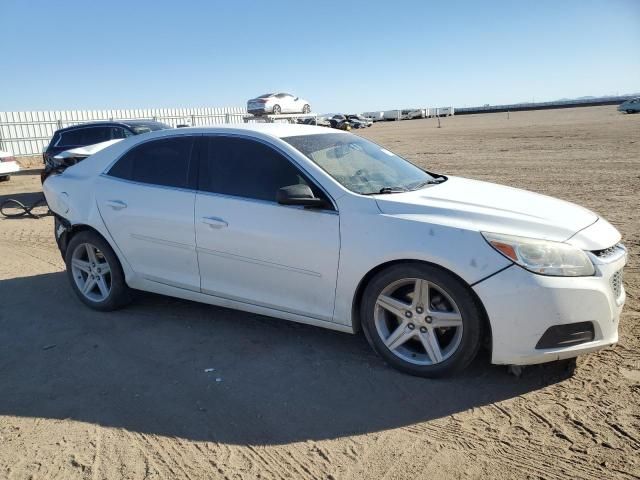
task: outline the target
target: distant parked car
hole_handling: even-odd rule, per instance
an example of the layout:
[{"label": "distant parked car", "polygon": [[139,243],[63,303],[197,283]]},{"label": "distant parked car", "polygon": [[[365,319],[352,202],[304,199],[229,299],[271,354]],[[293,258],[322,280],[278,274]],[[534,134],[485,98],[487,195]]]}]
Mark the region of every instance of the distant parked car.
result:
[{"label": "distant parked car", "polygon": [[333,128],[341,130],[349,131],[352,129],[352,125],[345,115],[339,114],[335,114],[328,120]]},{"label": "distant parked car", "polygon": [[625,112],[629,114],[636,113],[640,112],[640,97],[636,98],[630,99],[618,106],[618,111]]},{"label": "distant parked car", "polygon": [[310,125],[314,125],[326,127],[331,127],[330,123],[323,115],[318,117],[309,117],[299,118],[297,121],[298,124]]},{"label": "distant parked car", "polygon": [[[347,118],[352,124],[355,128],[361,128],[370,127],[373,123],[372,119],[368,119],[361,115],[357,114],[350,114],[352,115],[347,115]],[[355,125],[357,124],[358,126]]]},{"label": "distant parked car", "polygon": [[4,151],[0,151],[0,181],[5,181],[10,179],[11,174],[19,171],[20,167],[12,153]]},{"label": "distant parked car", "polygon": [[306,100],[287,93],[268,93],[247,101],[247,109],[248,113],[256,115],[290,113],[311,113],[310,103]]},{"label": "distant parked car", "polygon": [[115,139],[121,139],[148,132],[172,128],[172,127],[164,123],[148,120],[131,120],[129,121],[110,121],[94,122],[76,125],[57,130],[54,134],[47,148],[43,154],[43,159],[45,166],[49,163],[54,156],[64,151],[96,144]]}]

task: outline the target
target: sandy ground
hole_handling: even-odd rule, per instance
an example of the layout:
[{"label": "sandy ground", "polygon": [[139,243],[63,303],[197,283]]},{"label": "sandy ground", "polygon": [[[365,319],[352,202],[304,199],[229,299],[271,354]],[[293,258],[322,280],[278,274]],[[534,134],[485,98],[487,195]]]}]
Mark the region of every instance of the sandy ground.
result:
[{"label": "sandy ground", "polygon": [[[0,220],[0,479],[134,479],[419,478],[640,478],[640,212],[640,116],[619,115],[613,106],[534,112],[444,118],[439,130],[435,119],[376,124],[362,134],[437,172],[456,174],[525,188],[574,201],[600,212],[621,230],[631,254],[625,277],[628,298],[622,320],[618,347],[578,359],[575,372],[570,362],[528,368],[520,379],[507,374],[505,368],[490,366],[484,353],[467,372],[456,378],[436,381],[413,378],[391,370],[371,352],[363,338],[144,293],[126,310],[108,314],[94,313],[80,304],[67,284],[63,264],[53,242],[51,219]],[[36,171],[28,171],[0,184],[0,198],[15,196],[26,198],[40,189]]]}]

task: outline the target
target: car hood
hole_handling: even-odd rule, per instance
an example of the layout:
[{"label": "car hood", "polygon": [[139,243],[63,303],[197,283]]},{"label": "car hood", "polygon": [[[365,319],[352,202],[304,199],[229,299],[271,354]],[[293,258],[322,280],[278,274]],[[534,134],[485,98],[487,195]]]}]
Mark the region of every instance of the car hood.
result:
[{"label": "car hood", "polygon": [[[450,176],[447,181],[415,191],[374,196],[382,213],[472,230],[508,234],[555,241],[566,241],[582,230],[598,221],[598,216],[589,210],[574,204],[547,196],[523,190],[491,183]],[[596,241],[591,244],[585,241],[581,248],[590,249],[604,248]]]}]

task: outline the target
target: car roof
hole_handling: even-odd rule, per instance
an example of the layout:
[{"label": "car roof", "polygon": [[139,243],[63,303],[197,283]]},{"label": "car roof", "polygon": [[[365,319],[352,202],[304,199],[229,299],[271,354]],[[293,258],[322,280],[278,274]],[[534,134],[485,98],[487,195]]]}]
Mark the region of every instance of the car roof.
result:
[{"label": "car roof", "polygon": [[280,138],[295,136],[334,133],[347,133],[325,127],[311,125],[280,123],[247,123],[245,124],[233,124],[217,125],[198,127],[189,127],[172,130],[165,130],[149,133],[144,135],[158,135],[158,136],[195,133],[223,133],[227,132],[232,133],[252,132],[273,137]]},{"label": "car roof", "polygon": [[105,121],[96,121],[88,122],[70,126],[58,130],[55,132],[64,132],[80,128],[88,127],[93,126],[120,126],[131,127],[135,126],[156,125],[167,125],[157,121],[151,120],[121,120],[123,121],[115,120],[107,120]]}]

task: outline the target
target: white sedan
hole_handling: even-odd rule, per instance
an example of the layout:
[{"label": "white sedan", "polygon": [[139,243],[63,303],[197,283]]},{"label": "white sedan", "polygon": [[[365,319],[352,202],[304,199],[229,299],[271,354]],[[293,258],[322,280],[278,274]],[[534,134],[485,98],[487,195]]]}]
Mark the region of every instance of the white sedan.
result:
[{"label": "white sedan", "polygon": [[130,301],[130,289],[139,289],[353,333],[362,330],[373,348],[392,366],[411,374],[429,377],[445,375],[468,366],[482,345],[489,345],[493,364],[531,364],[572,357],[614,345],[618,339],[618,323],[625,298],[621,274],[627,255],[617,230],[596,214],[568,202],[504,186],[423,171],[385,148],[352,134],[313,126],[267,124],[226,127],[164,130],[122,140],[44,182],[44,192],[56,219],[56,239],[66,262],[69,280],[80,300],[96,310],[113,310]]},{"label": "white sedan", "polygon": [[10,152],[2,151],[0,149],[0,180],[10,180],[10,175],[19,171],[20,167],[15,158]]},{"label": "white sedan", "polygon": [[268,93],[252,99],[247,102],[247,112],[255,115],[272,114],[277,115],[281,114],[300,113],[306,114],[310,113],[311,109],[309,102],[302,98],[286,93]]}]

